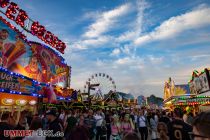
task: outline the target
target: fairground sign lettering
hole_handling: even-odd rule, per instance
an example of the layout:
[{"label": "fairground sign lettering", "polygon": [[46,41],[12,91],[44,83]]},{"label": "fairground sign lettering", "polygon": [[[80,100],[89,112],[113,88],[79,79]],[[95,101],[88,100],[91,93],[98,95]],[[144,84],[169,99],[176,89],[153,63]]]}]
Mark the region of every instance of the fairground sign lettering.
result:
[{"label": "fairground sign lettering", "polygon": [[31,20],[25,11],[19,8],[19,6],[15,3],[8,0],[0,0],[0,12],[6,15],[7,17],[15,22],[23,28],[28,32],[32,33],[31,34],[36,36],[43,41],[53,47],[59,51],[59,52],[64,53],[65,47],[66,49],[66,44],[63,42],[56,36],[52,33],[49,31],[47,31],[45,27],[39,24],[39,22]]}]

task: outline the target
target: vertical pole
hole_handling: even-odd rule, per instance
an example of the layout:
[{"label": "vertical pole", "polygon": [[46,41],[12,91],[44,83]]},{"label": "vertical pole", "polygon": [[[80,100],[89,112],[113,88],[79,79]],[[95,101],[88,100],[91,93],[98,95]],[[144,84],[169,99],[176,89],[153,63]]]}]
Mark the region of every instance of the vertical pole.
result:
[{"label": "vertical pole", "polygon": [[91,105],[90,92],[90,81],[88,84],[88,102],[89,110]]},{"label": "vertical pole", "polygon": [[37,108],[37,112],[35,112],[39,114],[43,113],[43,98],[39,98],[38,96],[37,102],[37,106],[36,104]]},{"label": "vertical pole", "polygon": [[72,70],[71,66],[68,66],[67,69],[67,87],[71,88],[70,87],[71,85],[70,86],[71,78],[71,71],[72,73],[71,68]]}]

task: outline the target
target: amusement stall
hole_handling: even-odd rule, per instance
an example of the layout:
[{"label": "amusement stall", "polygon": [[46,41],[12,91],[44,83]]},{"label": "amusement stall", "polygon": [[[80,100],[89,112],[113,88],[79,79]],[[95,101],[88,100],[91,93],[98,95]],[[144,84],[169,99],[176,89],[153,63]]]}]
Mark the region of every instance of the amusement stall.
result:
[{"label": "amusement stall", "polygon": [[190,80],[187,85],[175,85],[173,81],[170,78],[168,82],[165,82],[164,91],[164,103],[165,109],[172,109],[176,107],[180,107],[189,112],[192,111],[195,113],[195,112],[206,111],[210,110],[210,79],[209,69],[207,69],[207,68],[200,72],[196,71],[193,71],[192,76]]},{"label": "amusement stall", "polygon": [[209,111],[210,109],[210,73],[209,75],[210,71],[208,68],[205,68],[205,69],[199,72],[196,70],[193,71],[192,76],[189,82],[190,90],[191,93],[195,95],[196,96],[192,97],[191,102],[192,102],[198,106],[200,112],[201,111]]},{"label": "amusement stall", "polygon": [[[2,0],[0,4],[0,112],[9,111],[16,115],[18,118],[18,115],[21,111],[26,110],[36,113],[39,109],[43,109],[42,108],[44,103],[52,103],[67,102],[71,100],[70,80],[71,68],[65,62],[64,58],[59,54],[64,52],[66,45],[59,39],[54,35],[43,26],[39,24],[39,22],[31,20],[25,11],[19,8],[18,4],[6,0]],[[27,40],[27,36],[34,36],[40,39],[40,43]],[[47,44],[50,46],[49,48]]]},{"label": "amusement stall", "polygon": [[176,85],[175,84],[175,83],[170,77],[169,80],[165,82],[164,89],[164,102],[163,100],[164,107],[165,109],[172,110],[176,107],[179,107],[185,110],[194,107],[194,105],[187,101],[194,95],[190,93],[189,85],[188,84]]}]

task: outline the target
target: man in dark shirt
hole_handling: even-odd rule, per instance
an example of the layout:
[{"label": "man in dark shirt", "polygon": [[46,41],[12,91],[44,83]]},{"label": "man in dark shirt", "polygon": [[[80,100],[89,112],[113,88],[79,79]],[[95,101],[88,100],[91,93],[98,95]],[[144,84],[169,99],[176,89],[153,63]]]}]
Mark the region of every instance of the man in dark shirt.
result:
[{"label": "man in dark shirt", "polygon": [[[49,131],[50,135],[52,134],[53,136],[49,136],[49,134],[46,138],[46,140],[62,140],[63,136],[64,136],[63,131],[63,127],[61,123],[59,121],[57,117],[56,111],[55,110],[51,110],[47,112],[46,111],[46,116],[49,122],[49,126],[48,130],[53,132],[51,134]],[[60,134],[62,135],[59,135]]]},{"label": "man in dark shirt", "polygon": [[65,132],[65,137],[68,138],[71,134],[72,129],[73,131],[73,127],[74,129],[77,123],[77,118],[75,117],[75,113],[76,112],[72,111],[72,115],[71,116],[67,118],[66,122],[67,126]]},{"label": "man in dark shirt", "polygon": [[170,122],[170,119],[166,116],[166,112],[164,110],[162,113],[162,116],[159,120],[159,122],[162,122],[166,124],[167,126]]},{"label": "man in dark shirt", "polygon": [[194,140],[210,140],[210,130],[209,132],[210,126],[210,112],[201,112],[201,113],[197,115],[194,119],[192,126],[193,126],[193,133],[190,134],[193,139],[194,137]]},{"label": "man in dark shirt", "polygon": [[93,139],[95,134],[96,125],[96,121],[93,116],[93,111],[91,110],[89,110],[88,115],[89,116],[85,117],[84,123],[86,127],[87,127],[89,131],[90,139]]},{"label": "man in dark shirt", "polygon": [[[27,110],[26,112],[25,110],[21,112],[18,124],[17,125],[14,129],[15,130],[26,130],[27,126],[27,120],[26,116],[27,114]],[[14,140],[21,140],[25,137],[21,136],[19,137],[15,137]]]},{"label": "man in dark shirt", "polygon": [[9,121],[9,116],[10,118],[9,111],[8,113],[4,113],[1,118],[0,127],[0,140],[10,140],[10,137],[8,137],[4,136],[4,130],[11,130],[14,128],[8,123]]},{"label": "man in dark shirt", "polygon": [[181,109],[179,108],[175,108],[174,111],[174,119],[169,125],[168,123],[169,136],[171,140],[190,140],[190,138],[188,133],[191,132],[192,132],[192,126],[189,125],[182,120],[183,114]]}]

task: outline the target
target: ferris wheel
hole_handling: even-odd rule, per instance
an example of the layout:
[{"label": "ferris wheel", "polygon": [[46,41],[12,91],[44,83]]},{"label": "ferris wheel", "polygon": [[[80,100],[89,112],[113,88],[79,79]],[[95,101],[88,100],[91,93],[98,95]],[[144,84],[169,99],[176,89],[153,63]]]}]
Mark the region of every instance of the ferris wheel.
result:
[{"label": "ferris wheel", "polygon": [[91,90],[90,91],[90,95],[91,95],[93,100],[102,100],[104,99],[104,95],[109,93],[110,91],[112,92],[116,92],[116,86],[115,82],[112,77],[104,73],[95,73],[97,74],[93,74],[90,78],[89,77],[84,86],[84,93],[88,93],[88,87],[89,83],[91,85],[97,84],[99,85],[95,87]]}]

